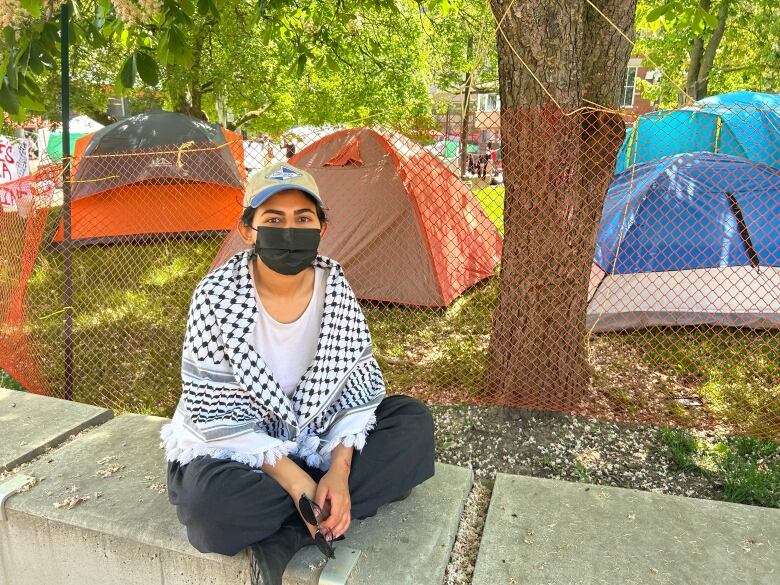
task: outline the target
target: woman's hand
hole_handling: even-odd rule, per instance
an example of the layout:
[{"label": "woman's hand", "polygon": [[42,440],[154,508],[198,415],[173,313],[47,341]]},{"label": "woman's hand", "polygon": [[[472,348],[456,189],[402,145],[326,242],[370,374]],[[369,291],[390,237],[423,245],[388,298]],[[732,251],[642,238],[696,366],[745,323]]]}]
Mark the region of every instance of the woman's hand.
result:
[{"label": "woman's hand", "polygon": [[317,487],[315,501],[325,513],[329,510],[329,515],[319,522],[321,528],[325,533],[329,528],[336,539],[347,531],[351,520],[351,500],[348,485],[348,477],[341,472],[331,469],[322,478]]},{"label": "woman's hand", "polygon": [[[276,481],[290,496],[300,515],[300,511],[298,505],[301,495],[305,494],[313,501],[318,488],[316,482],[299,466],[293,461],[287,457],[283,457],[274,465],[264,465],[261,470]],[[316,527],[303,521],[313,538],[316,531]]]},{"label": "woman's hand", "polygon": [[332,452],[332,461],[330,469],[322,478],[317,487],[315,501],[325,512],[329,509],[329,514],[320,521],[320,526],[323,531],[331,530],[334,538],[338,538],[348,530],[351,520],[351,500],[348,483],[353,449],[340,445]]}]

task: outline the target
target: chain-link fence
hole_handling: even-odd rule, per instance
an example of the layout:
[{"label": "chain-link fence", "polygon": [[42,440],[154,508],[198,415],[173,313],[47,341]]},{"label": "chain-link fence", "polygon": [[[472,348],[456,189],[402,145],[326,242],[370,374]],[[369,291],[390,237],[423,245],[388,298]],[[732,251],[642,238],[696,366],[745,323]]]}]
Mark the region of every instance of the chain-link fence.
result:
[{"label": "chain-link fence", "polygon": [[329,227],[320,252],[339,260],[365,311],[388,390],[438,402],[496,404],[593,415],[611,419],[717,428],[778,438],[780,423],[780,111],[748,104],[742,107],[691,108],[653,114],[619,123],[602,112],[523,111],[473,114],[465,131],[450,120],[417,141],[377,127],[330,130],[300,128],[280,137],[241,137],[225,132],[210,132],[201,139],[147,145],[143,138],[150,128],[137,128],[136,141],[123,150],[121,140],[101,145],[100,135],[83,137],[67,183],[49,167],[3,190],[0,368],[29,390],[136,412],[170,415],[180,392],[180,352],[191,291],[208,270],[242,248],[235,232],[245,178],[271,162],[286,161],[313,174],[329,209]]}]

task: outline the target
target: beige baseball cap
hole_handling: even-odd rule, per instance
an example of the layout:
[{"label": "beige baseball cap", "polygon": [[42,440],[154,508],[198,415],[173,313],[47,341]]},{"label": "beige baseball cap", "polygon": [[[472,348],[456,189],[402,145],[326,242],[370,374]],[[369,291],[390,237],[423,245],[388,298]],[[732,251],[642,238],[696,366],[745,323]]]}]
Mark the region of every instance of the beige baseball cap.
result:
[{"label": "beige baseball cap", "polygon": [[293,189],[301,191],[312,197],[319,206],[325,207],[314,179],[310,174],[287,163],[275,163],[260,170],[250,178],[246,187],[243,202],[245,208],[249,207],[256,208],[277,192]]}]

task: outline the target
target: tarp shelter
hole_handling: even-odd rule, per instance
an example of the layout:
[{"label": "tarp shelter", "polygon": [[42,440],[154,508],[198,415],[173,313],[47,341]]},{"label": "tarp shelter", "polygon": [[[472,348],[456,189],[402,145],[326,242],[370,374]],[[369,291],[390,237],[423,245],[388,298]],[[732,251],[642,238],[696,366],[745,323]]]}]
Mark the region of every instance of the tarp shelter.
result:
[{"label": "tarp shelter", "polygon": [[588,327],[598,331],[624,329],[648,326],[705,324],[759,328],[780,328],[780,169],[736,157],[706,153],[690,153],[639,165],[617,176],[607,194],[597,240],[588,309]]},{"label": "tarp shelter", "polygon": [[[70,141],[70,152],[74,155],[77,141],[88,134],[98,131],[105,126],[84,115],[72,117],[69,123]],[[57,162],[61,160],[63,152],[62,137],[62,130],[55,132],[47,132],[45,142],[48,159],[44,160]],[[39,136],[43,136],[42,132]]]},{"label": "tarp shelter", "polygon": [[[186,115],[158,110],[128,118],[81,138],[76,144],[72,190],[72,239],[83,244],[159,238],[177,234],[194,234],[231,230],[240,214],[245,174],[243,166],[243,145],[240,135]],[[62,241],[62,224],[54,240]]]},{"label": "tarp shelter", "polygon": [[[329,212],[329,229],[322,242],[320,252],[340,262],[357,296],[362,299],[423,306],[445,306],[471,286],[493,274],[500,260],[501,240],[496,229],[471,191],[435,156],[401,135],[365,128],[338,131],[314,143],[290,159],[289,163],[314,175]],[[213,265],[217,265],[243,247],[240,238],[234,233],[229,236]]]},{"label": "tarp shelter", "polygon": [[780,94],[766,94],[742,91],[708,97],[690,106],[669,112],[654,112],[640,116],[628,130],[616,162],[616,171],[621,172],[633,164],[644,163],[666,156],[689,152],[709,152],[737,156],[773,166],[780,166]]}]

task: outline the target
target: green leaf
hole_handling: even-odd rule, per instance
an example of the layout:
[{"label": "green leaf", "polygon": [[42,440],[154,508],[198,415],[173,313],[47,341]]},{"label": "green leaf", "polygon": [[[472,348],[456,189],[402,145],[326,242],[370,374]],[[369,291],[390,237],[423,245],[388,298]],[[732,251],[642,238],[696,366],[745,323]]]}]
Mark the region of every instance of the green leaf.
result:
[{"label": "green leaf", "polygon": [[42,49],[35,41],[31,41],[21,60],[21,62],[25,68],[28,67],[36,74],[42,74],[44,69],[42,61],[43,57],[43,53]]},{"label": "green leaf", "polygon": [[192,51],[180,29],[176,26],[171,26],[168,31],[167,47],[168,51],[167,55],[169,63],[182,65],[184,67],[190,67],[193,63]]},{"label": "green leaf", "polygon": [[213,3],[209,0],[197,0],[197,6],[198,14],[202,16],[207,15],[209,11],[213,10]]},{"label": "green leaf", "polygon": [[41,33],[41,40],[48,47],[50,51],[58,51],[59,39],[59,30],[58,25],[52,22],[45,23]]},{"label": "green leaf", "polygon": [[34,18],[39,18],[41,14],[41,4],[40,0],[21,0],[21,6]]},{"label": "green leaf", "polygon": [[20,106],[18,98],[15,91],[10,88],[5,78],[0,86],[0,108],[8,112],[9,114],[14,115],[19,113]]},{"label": "green leaf", "polygon": [[7,82],[10,88],[15,92],[18,88],[18,76],[16,67],[16,63],[19,57],[22,53],[21,52],[8,56],[8,62],[5,74],[6,74]]},{"label": "green leaf", "polygon": [[135,60],[138,73],[144,83],[150,86],[156,86],[159,82],[159,70],[158,65],[152,56],[144,52],[139,51],[135,53]]},{"label": "green leaf", "polygon": [[300,54],[297,60],[297,65],[296,74],[298,77],[302,76],[306,63],[308,57],[304,54]]},{"label": "green leaf", "polygon": [[136,54],[132,53],[125,61],[118,77],[118,86],[120,90],[132,88],[135,84],[137,72],[136,59]]},{"label": "green leaf", "polygon": [[714,30],[718,25],[718,21],[717,17],[709,12],[699,8],[702,17],[709,28]]},{"label": "green leaf", "polygon": [[336,72],[340,69],[339,64],[329,53],[325,58],[325,62],[328,70]]},{"label": "green leaf", "polygon": [[273,33],[273,26],[270,24],[266,24],[263,28],[263,33],[262,31],[261,39],[264,45],[268,45],[270,43],[271,37]]},{"label": "green leaf", "polygon": [[645,20],[648,22],[653,22],[657,20],[666,15],[672,7],[672,3],[667,3],[663,5],[655,8],[648,13]]},{"label": "green leaf", "polygon": [[691,27],[694,33],[698,35],[702,33],[705,28],[701,13],[703,11],[697,10],[696,11],[693,16]]},{"label": "green leaf", "polygon": [[28,110],[39,111],[44,111],[46,108],[42,102],[35,98],[29,95],[19,96],[19,103],[20,107]]},{"label": "green leaf", "polygon": [[184,13],[188,16],[192,16],[195,12],[195,7],[192,0],[179,0],[178,2],[179,6]]}]

